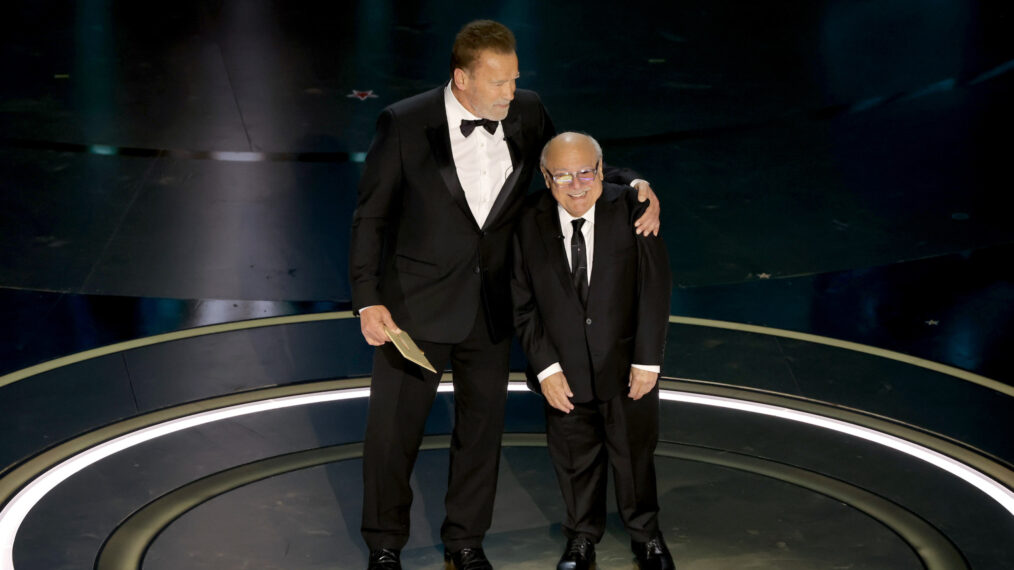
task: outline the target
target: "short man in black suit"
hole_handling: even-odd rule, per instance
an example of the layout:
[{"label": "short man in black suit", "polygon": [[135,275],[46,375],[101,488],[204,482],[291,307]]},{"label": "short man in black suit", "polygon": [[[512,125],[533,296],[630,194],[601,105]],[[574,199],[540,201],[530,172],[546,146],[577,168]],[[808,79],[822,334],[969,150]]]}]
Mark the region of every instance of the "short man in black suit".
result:
[{"label": "short man in black suit", "polygon": [[[510,342],[513,334],[509,259],[514,228],[545,141],[555,133],[552,124],[536,93],[514,88],[519,75],[514,36],[502,25],[488,20],[468,23],[456,37],[451,60],[451,79],[448,84],[395,103],[381,113],[359,186],[359,199],[352,225],[350,260],[351,298],[360,317],[363,336],[376,349],[364,449],[363,537],[370,549],[370,568],[400,569],[400,550],[408,540],[412,494],[409,483],[428,415],[441,377],[404,360],[389,342],[383,328],[408,331],[438,371],[450,362],[454,374],[455,424],[451,440],[446,516],[441,531],[447,561],[459,569],[477,570],[491,567],[480,545],[491,523],[506,401]],[[608,172],[618,182],[640,185],[639,199],[657,200],[647,184],[619,171]],[[658,208],[654,207],[638,222],[641,233],[658,232]]]},{"label": "short man in black suit", "polygon": [[529,384],[546,398],[547,442],[568,512],[563,527],[568,542],[558,567],[562,570],[588,569],[595,561],[594,545],[601,539],[605,528],[607,464],[612,464],[619,513],[632,539],[632,549],[642,570],[675,567],[660,531],[653,455],[658,437],[658,377],[666,339],[671,281],[667,252],[661,239],[636,236],[631,229],[642,208],[623,188],[603,181],[601,148],[590,136],[565,132],[549,141],[543,152],[542,171],[549,191],[533,195],[516,231],[512,283],[516,327],[529,362]]}]

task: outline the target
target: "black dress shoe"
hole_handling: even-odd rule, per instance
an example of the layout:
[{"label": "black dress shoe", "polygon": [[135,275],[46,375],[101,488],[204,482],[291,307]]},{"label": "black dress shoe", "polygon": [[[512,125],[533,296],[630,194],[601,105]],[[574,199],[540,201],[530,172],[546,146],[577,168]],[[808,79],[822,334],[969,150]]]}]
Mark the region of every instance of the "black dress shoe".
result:
[{"label": "black dress shoe", "polygon": [[466,547],[452,553],[445,549],[445,565],[448,570],[492,570],[492,566],[486,557],[482,548],[476,547]]},{"label": "black dress shoe", "polygon": [[589,570],[594,567],[595,559],[595,545],[590,539],[580,536],[568,540],[563,554],[557,566],[557,570]]},{"label": "black dress shoe", "polygon": [[379,549],[370,551],[368,570],[401,570],[400,557],[400,550],[394,549]]},{"label": "black dress shoe", "polygon": [[634,554],[640,570],[675,570],[675,564],[673,559],[662,536],[659,535],[644,543],[633,541],[631,543],[631,548]]}]

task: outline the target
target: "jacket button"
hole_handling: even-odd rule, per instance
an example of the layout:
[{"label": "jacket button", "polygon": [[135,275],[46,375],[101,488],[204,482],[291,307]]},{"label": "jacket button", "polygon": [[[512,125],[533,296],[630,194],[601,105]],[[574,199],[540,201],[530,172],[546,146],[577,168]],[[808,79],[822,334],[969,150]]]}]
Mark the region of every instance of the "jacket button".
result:
[{"label": "jacket button", "polygon": [[481,267],[478,266],[474,267],[473,271],[475,274],[479,274],[480,272],[480,268]]},{"label": "jacket button", "polygon": [[592,320],[591,318],[587,318],[585,322],[587,325],[591,325],[592,324]]}]

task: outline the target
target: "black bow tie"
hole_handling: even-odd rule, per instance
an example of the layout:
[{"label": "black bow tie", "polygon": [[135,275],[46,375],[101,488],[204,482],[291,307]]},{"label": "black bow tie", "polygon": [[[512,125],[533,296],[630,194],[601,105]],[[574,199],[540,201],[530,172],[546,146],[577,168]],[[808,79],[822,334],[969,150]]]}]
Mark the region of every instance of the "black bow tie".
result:
[{"label": "black bow tie", "polygon": [[490,134],[494,134],[499,123],[500,122],[487,119],[468,120],[463,119],[460,125],[460,129],[463,135],[466,137],[470,136],[476,127],[481,126],[485,128]]}]

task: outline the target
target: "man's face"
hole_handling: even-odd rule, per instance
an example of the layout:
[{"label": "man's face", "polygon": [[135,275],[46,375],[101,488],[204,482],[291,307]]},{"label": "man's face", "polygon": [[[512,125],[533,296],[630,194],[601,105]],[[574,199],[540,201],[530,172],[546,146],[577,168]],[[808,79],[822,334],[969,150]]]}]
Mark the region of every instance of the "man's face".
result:
[{"label": "man's face", "polygon": [[489,50],[482,50],[470,70],[456,69],[454,73],[454,81],[460,95],[459,100],[465,108],[478,117],[501,122],[506,116],[516,88],[516,80],[519,76],[517,55],[513,52],[507,53],[499,53]]},{"label": "man's face", "polygon": [[[602,182],[603,178],[602,165],[591,142],[582,137],[555,140],[547,153],[543,176],[556,201],[572,216],[579,217],[586,213],[602,194]],[[571,179],[569,183],[563,183],[567,178]],[[585,181],[581,178],[592,178]]]}]

